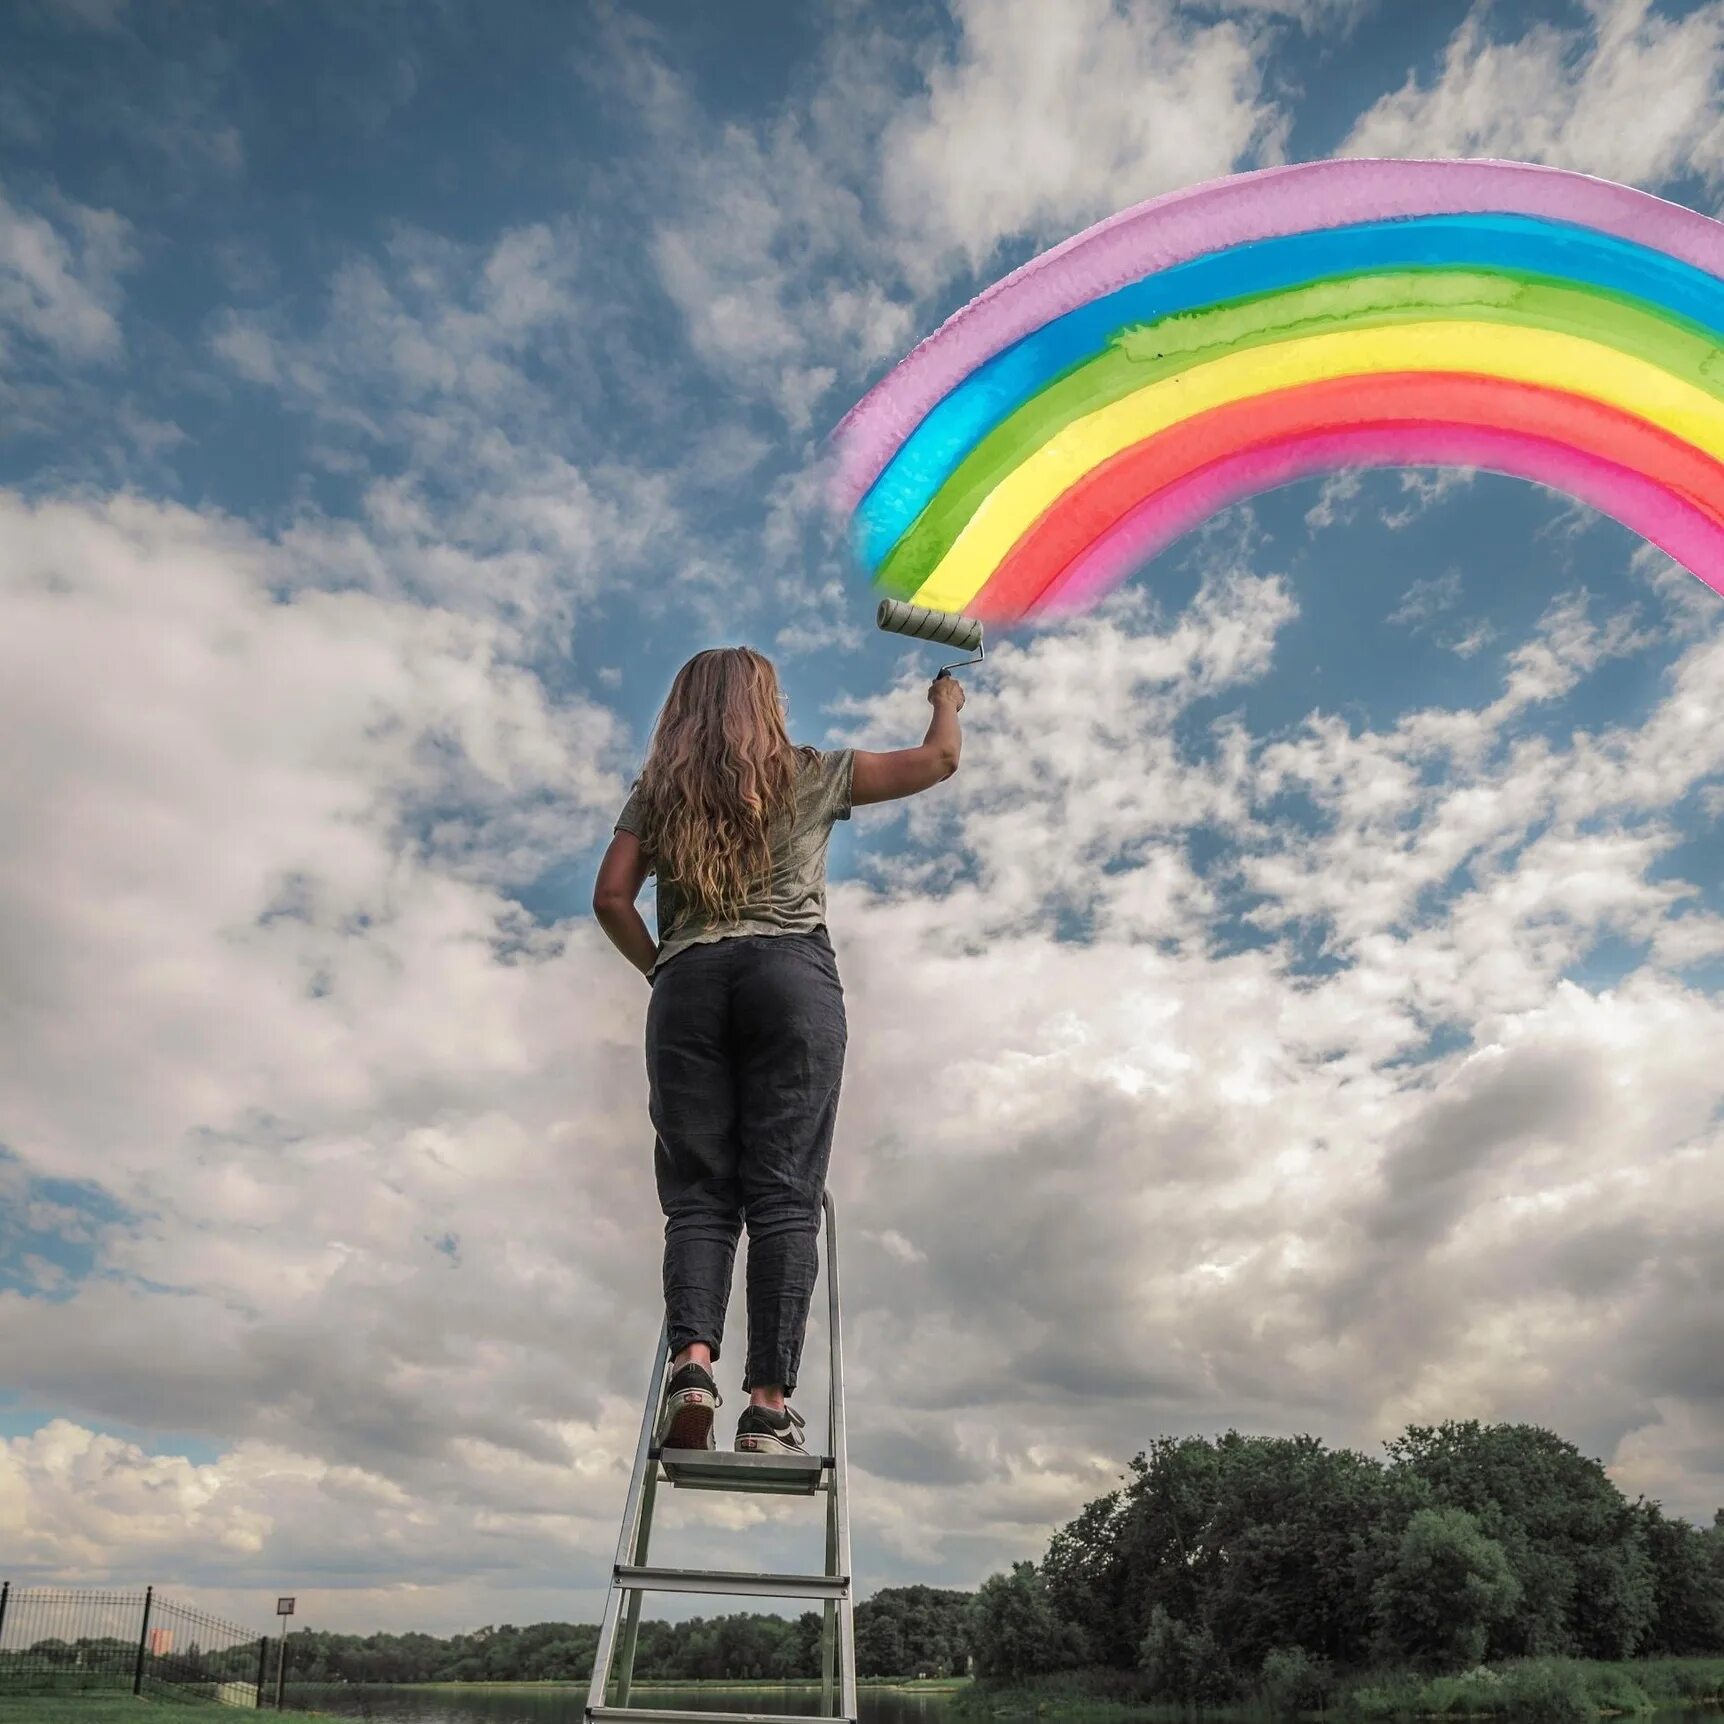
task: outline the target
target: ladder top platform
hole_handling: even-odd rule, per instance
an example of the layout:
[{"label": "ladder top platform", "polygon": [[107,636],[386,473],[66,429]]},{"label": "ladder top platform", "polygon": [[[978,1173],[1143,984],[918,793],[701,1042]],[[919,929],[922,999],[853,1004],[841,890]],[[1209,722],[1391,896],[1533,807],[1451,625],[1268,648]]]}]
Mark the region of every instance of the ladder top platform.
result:
[{"label": "ladder top platform", "polygon": [[833,1462],[822,1455],[758,1454],[716,1450],[668,1449],[657,1452],[664,1476],[674,1486],[684,1488],[792,1495],[814,1495],[821,1489],[823,1476]]}]

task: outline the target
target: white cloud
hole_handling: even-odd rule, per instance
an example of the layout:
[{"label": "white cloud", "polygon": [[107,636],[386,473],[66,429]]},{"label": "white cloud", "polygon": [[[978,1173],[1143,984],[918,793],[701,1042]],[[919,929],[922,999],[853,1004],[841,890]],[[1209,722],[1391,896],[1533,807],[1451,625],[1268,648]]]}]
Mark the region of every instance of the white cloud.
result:
[{"label": "white cloud", "polygon": [[1412,73],[1400,89],[1379,99],[1357,122],[1340,153],[1393,156],[1491,156],[1533,160],[1648,187],[1691,173],[1716,186],[1724,179],[1724,6],[1713,0],[1681,15],[1671,15],[1647,0],[1585,0],[1586,22],[1571,28],[1540,22],[1515,39],[1498,39],[1494,8],[1476,3],[1447,45],[1440,74],[1427,85]]},{"label": "white cloud", "polygon": [[1453,608],[1462,595],[1459,570],[1450,570],[1441,576],[1430,579],[1416,579],[1403,594],[1399,603],[1386,619],[1393,624],[1404,624],[1416,630],[1438,614]]},{"label": "white cloud", "polygon": [[[1565,599],[1507,659],[1494,700],[1355,730],[1320,717],[1288,735],[1253,736],[1226,706],[1266,673],[1294,603],[1282,580],[1219,567],[1188,611],[1159,618],[1143,591],[989,659],[957,780],[903,813],[914,847],[832,898],[854,1035],[832,1183],[844,1216],[860,1573],[967,1582],[1040,1544],[1153,1430],[1319,1428],[1334,1441],[1371,1442],[1410,1416],[1534,1417],[1578,1436],[1691,1513],[1708,1507],[1697,1449],[1717,1417],[1699,1389],[1713,1315],[1680,1291],[1724,1221],[1716,1167],[1720,1006],[1671,969],[1716,944],[1716,927],[1660,862],[1678,837],[1660,811],[1723,773],[1716,641],[1687,645],[1645,723],[1552,741],[1527,722],[1647,630]],[[472,1623],[480,1584],[521,1588],[539,1612],[592,1614],[654,1326],[659,1228],[642,1144],[641,987],[585,923],[535,931],[489,883],[579,838],[532,813],[555,785],[602,822],[621,786],[583,762],[606,743],[602,714],[556,716],[489,645],[495,625],[393,608],[370,595],[264,600],[281,550],[184,514],[119,504],[54,512],[52,540],[11,509],[14,639],[35,732],[4,821],[22,1012],[7,1028],[5,1137],[33,1171],[98,1181],[128,1209],[85,1225],[105,1273],[49,1299],[4,1298],[0,1375],[77,1426],[15,1444],[0,1513],[31,1515],[42,1569],[165,1570],[158,1520],[126,1506],[151,1478],[210,1532],[180,1567],[186,1585],[236,1592],[259,1561],[327,1588],[322,1620]],[[790,1565],[803,1528],[754,1506],[727,1523],[676,1523],[680,1559]],[[496,848],[465,826],[408,843],[398,813],[454,784],[492,787]],[[1609,989],[1562,979],[1603,932],[1656,944],[1649,961]],[[221,1452],[197,1464],[86,1434],[104,1423],[203,1433]],[[900,738],[924,710],[919,673],[859,712],[860,740]],[[108,1480],[83,1518],[50,1510],[98,1458]],[[441,1591],[404,1600],[383,1590],[403,1570],[443,1576]],[[1316,817],[1280,817],[1295,789]]]},{"label": "white cloud", "polygon": [[1319,488],[1318,500],[1305,514],[1305,523],[1313,532],[1352,518],[1354,505],[1363,488],[1364,476],[1360,469],[1343,469],[1325,477]]},{"label": "white cloud", "polygon": [[[102,1180],[131,1202],[194,1123],[224,1131],[247,1115],[372,1106],[420,1071],[428,1049],[450,1090],[518,1059],[508,1026],[535,969],[511,967],[509,952],[544,955],[544,944],[496,888],[526,878],[599,833],[620,792],[615,720],[577,697],[555,708],[498,625],[351,591],[276,595],[295,571],[288,555],[238,527],[135,501],[29,506],[0,498],[7,603],[5,727],[14,740],[0,890],[14,912],[7,1063],[36,1099],[15,1087],[5,1136],[41,1169]],[[152,1147],[115,1173],[103,1146],[136,1133]],[[84,1084],[92,1063],[111,1073],[111,1088]]]},{"label": "white cloud", "polygon": [[[0,819],[7,986],[0,1127],[9,1212],[36,1233],[92,1245],[102,1273],[67,1286],[0,1294],[0,1375],[70,1422],[15,1449],[0,1518],[31,1530],[27,1560],[41,1572],[129,1574],[230,1589],[267,1561],[334,1586],[391,1586],[404,1571],[535,1578],[599,1560],[632,1432],[656,1274],[648,1165],[639,1161],[641,987],[582,916],[572,928],[541,928],[502,891],[591,846],[623,796],[616,720],[575,695],[554,706],[499,622],[306,581],[306,544],[277,545],[238,525],[132,499],[37,505],[0,495],[8,624],[0,671],[14,747]],[[221,1453],[199,1464],[99,1435],[101,1424],[201,1433]],[[103,1193],[99,1206],[31,1201],[26,1176],[73,1181]],[[178,1568],[169,1563],[166,1524],[181,1517]]]},{"label": "white cloud", "polygon": [[673,187],[653,228],[652,257],[663,285],[683,315],[694,351],[714,370],[775,404],[793,433],[810,431],[816,406],[837,378],[836,360],[850,377],[870,371],[901,352],[914,331],[911,313],[889,271],[875,280],[857,266],[881,254],[867,217],[866,162],[876,146],[861,133],[880,101],[867,85],[883,73],[861,48],[840,55],[832,77],[856,81],[856,105],[830,100],[757,129],[731,123],[716,134],[689,91],[661,76],[652,80],[653,98],[645,111]]},{"label": "white cloud", "polygon": [[1400,510],[1384,511],[1384,524],[1393,530],[1401,530],[1456,494],[1469,488],[1477,476],[1477,469],[1458,467],[1440,469],[1428,475],[1417,469],[1402,470],[1398,476],[1401,489],[1413,499]]},{"label": "white cloud", "polygon": [[1378,4],[1378,0],[1226,0],[1213,9],[1226,13],[1248,16],[1254,13],[1289,19],[1308,32],[1327,30],[1347,31]]},{"label": "white cloud", "polygon": [[[590,367],[579,249],[566,225],[535,223],[504,230],[486,245],[464,245],[418,229],[398,229],[377,255],[350,256],[333,272],[323,312],[309,331],[297,329],[287,307],[217,316],[208,332],[212,351],[245,383],[269,388],[314,423],[313,458],[334,471],[365,476],[361,522],[344,521],[304,508],[285,539],[323,582],[330,567],[384,596],[413,595],[453,609],[494,615],[553,649],[565,639],[581,604],[623,569],[674,555],[683,534],[675,470],[619,459]],[[669,602],[657,589],[639,595],[644,603]]]},{"label": "white cloud", "polygon": [[[952,1358],[986,1357],[962,1312],[985,1309],[988,1333],[1006,1333],[1047,1449],[1069,1460],[1154,1428],[1319,1426],[1335,1440],[1372,1441],[1411,1417],[1537,1418],[1622,1458],[1637,1489],[1652,1468],[1724,1439],[1702,1366],[1714,1319],[1684,1308],[1654,1363],[1640,1344],[1724,1217],[1724,1184],[1709,1167],[1724,1090],[1701,1051],[1720,1026],[1719,1003],[1667,969],[1715,950],[1716,917],[1690,915],[1696,888],[1653,869],[1677,838],[1662,811],[1724,771],[1720,743],[1703,735],[1721,668],[1713,640],[1687,652],[1646,724],[1547,742],[1520,727],[1601,664],[1648,643],[1636,621],[1560,600],[1505,664],[1500,695],[1479,709],[1417,711],[1381,732],[1315,718],[1292,739],[1253,739],[1219,718],[1208,743],[1178,741],[1177,715],[1197,693],[1255,677],[1287,611],[1253,580],[1211,586],[1175,628],[1138,631],[1130,610],[998,655],[974,711],[964,770],[936,806],[910,813],[922,862],[893,870],[890,900],[845,899],[847,974],[864,1003],[883,991],[846,1102],[866,1152],[843,1164],[846,1200],[880,1241],[883,1307],[861,1319],[877,1394],[956,1456],[987,1455],[981,1431],[1003,1426],[983,1364],[954,1376]],[[999,1450],[974,1484],[897,1490],[892,1513],[910,1527],[969,1506],[985,1525],[1015,1478]],[[1606,933],[1653,944],[1648,963],[1613,988],[1586,989],[1562,978]],[[1712,1470],[1685,1460],[1658,1473],[1657,1492],[1687,1513],[1710,1513]],[[964,1223],[914,1236],[926,1269],[887,1241],[892,1225],[962,1211]],[[1691,1429],[1687,1448],[1639,1439],[1658,1401]],[[877,740],[906,727],[914,688],[876,704]],[[1294,781],[1315,801],[1315,823],[1270,815]],[[1187,841],[1220,832],[1233,859],[1194,869]],[[1226,933],[1241,910],[1272,938],[1240,950]],[[1323,965],[1300,962],[1300,928],[1322,935]],[[908,1103],[894,1073],[925,1074]],[[1088,939],[1054,940],[1077,917]]]},{"label": "white cloud", "polygon": [[695,351],[720,374],[776,406],[793,432],[807,432],[834,383],[860,383],[900,355],[953,284],[993,265],[1004,241],[1054,242],[1117,207],[1278,153],[1286,116],[1263,91],[1262,69],[1272,13],[1340,16],[1347,7],[1245,7],[1239,16],[1197,20],[1166,0],[1078,0],[1053,8],[1027,0],[959,0],[952,43],[894,38],[856,9],[841,14],[828,36],[814,87],[759,125],[716,124],[689,90],[637,44],[620,59],[660,161],[653,257],[664,285],[683,313]]},{"label": "white cloud", "polygon": [[1632,1431],[1619,1445],[1611,1471],[1620,1488],[1631,1496],[1641,1494],[1656,1497],[1674,1476],[1693,1480],[1698,1500],[1724,1504],[1724,1450],[1720,1447],[1717,1430],[1702,1410],[1678,1396],[1652,1396],[1646,1410],[1651,1415],[1647,1423]]},{"label": "white cloud", "polygon": [[188,1539],[230,1556],[255,1557],[273,1518],[235,1501],[218,1466],[195,1466],[182,1457],[148,1454],[136,1445],[89,1431],[64,1420],[54,1420],[30,1435],[0,1440],[0,1521],[13,1561],[27,1571],[46,1566],[70,1580],[111,1577],[119,1554],[126,1573],[134,1559],[175,1562]]},{"label": "white cloud", "polygon": [[955,259],[973,271],[990,263],[1001,240],[1019,235],[1050,242],[1119,207],[1229,171],[1249,156],[1277,154],[1283,116],[1263,92],[1263,41],[1247,24],[1229,18],[1203,25],[1164,0],[1072,0],[1053,8],[1028,0],[956,0],[957,42],[951,51],[935,50],[924,59],[925,91],[912,98],[894,126],[883,164],[885,206],[899,233],[906,273],[932,287]]},{"label": "white cloud", "polygon": [[1472,621],[1459,632],[1440,642],[1444,647],[1462,659],[1470,659],[1497,638],[1496,629],[1486,621]]},{"label": "white cloud", "polygon": [[[530,379],[524,361],[552,362],[578,343],[582,305],[578,293],[579,251],[567,229],[539,223],[504,230],[487,248],[462,245],[420,229],[398,228],[379,257],[352,256],[334,272],[321,325],[309,340],[288,331],[282,313],[225,314],[210,336],[216,352],[248,380],[286,385],[296,400],[360,431],[385,429],[368,423],[353,398],[364,391],[392,429],[432,437],[471,436],[502,419],[529,420],[549,406],[544,386]],[[452,431],[434,416],[450,413],[473,416]]]},{"label": "white cloud", "polygon": [[[0,190],[0,339],[8,332],[49,347],[63,359],[83,362],[113,359],[121,348],[119,278],[135,261],[130,225],[116,213],[67,202],[54,209],[56,218],[17,206]],[[0,345],[0,363],[7,357]]]}]

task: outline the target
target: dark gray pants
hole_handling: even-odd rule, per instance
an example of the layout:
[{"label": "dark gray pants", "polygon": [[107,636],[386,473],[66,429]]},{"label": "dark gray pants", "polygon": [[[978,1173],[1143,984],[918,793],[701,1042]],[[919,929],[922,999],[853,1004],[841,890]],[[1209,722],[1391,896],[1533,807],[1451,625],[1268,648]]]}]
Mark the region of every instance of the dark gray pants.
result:
[{"label": "dark gray pants", "polygon": [[817,1238],[847,1037],[843,994],[830,941],[822,927],[811,933],[727,938],[685,949],[657,972],[647,1016],[646,1051],[658,1194],[666,1217],[663,1280],[672,1354],[699,1340],[719,1355],[736,1246],[746,1220],[748,1340],[744,1387],[779,1384],[794,1390],[817,1265]]}]

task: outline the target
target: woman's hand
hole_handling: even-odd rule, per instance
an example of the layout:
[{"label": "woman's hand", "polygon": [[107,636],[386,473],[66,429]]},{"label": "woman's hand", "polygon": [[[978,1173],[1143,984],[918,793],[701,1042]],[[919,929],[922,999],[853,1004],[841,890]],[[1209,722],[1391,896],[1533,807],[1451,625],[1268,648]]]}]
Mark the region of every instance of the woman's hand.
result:
[{"label": "woman's hand", "polygon": [[938,709],[942,704],[950,705],[954,712],[962,710],[965,700],[965,693],[960,683],[948,674],[937,678],[929,686],[928,695],[929,703]]}]

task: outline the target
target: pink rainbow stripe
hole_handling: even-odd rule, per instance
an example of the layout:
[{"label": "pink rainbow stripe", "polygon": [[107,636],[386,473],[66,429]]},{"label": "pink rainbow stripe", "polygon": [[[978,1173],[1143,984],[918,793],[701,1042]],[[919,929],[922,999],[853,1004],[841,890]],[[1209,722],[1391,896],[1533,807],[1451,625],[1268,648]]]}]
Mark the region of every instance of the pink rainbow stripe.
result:
[{"label": "pink rainbow stripe", "polygon": [[1666,552],[1724,597],[1724,527],[1674,493],[1628,468],[1541,438],[1485,427],[1436,425],[1373,425],[1295,438],[1221,459],[1147,498],[1070,564],[1036,609],[1052,616],[1081,609],[1127,578],[1136,568],[1221,509],[1267,489],[1345,467],[1456,466],[1480,468],[1550,486],[1604,513]]},{"label": "pink rainbow stripe", "polygon": [[1518,214],[1581,225],[1658,250],[1716,275],[1724,275],[1724,224],[1644,192],[1566,170],[1502,161],[1397,160],[1362,158],[1268,168],[1164,195],[1112,216],[1031,260],[972,300],[923,341],[846,415],[837,428],[836,492],[845,509],[859,501],[924,415],[974,368],[1048,321],[1144,276],[1224,248],[1294,233],[1399,217],[1480,213]]}]

